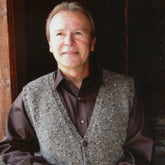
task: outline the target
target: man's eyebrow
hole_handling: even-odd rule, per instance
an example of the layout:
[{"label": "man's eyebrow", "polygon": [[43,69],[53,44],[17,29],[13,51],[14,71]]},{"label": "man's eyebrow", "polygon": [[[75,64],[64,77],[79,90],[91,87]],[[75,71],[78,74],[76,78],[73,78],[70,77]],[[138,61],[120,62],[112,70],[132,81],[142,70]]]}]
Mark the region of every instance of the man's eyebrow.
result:
[{"label": "man's eyebrow", "polygon": [[74,31],[78,31],[82,32],[86,34],[88,33],[87,29],[74,29]]},{"label": "man's eyebrow", "polygon": [[60,32],[65,30],[63,29],[59,29],[55,30],[55,32]]}]

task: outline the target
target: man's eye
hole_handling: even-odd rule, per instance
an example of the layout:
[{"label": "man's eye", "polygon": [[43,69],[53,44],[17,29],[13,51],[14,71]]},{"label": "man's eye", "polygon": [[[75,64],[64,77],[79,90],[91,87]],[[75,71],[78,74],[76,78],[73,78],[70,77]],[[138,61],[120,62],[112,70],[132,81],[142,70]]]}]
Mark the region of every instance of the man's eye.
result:
[{"label": "man's eye", "polygon": [[64,34],[60,32],[61,33],[57,33],[56,36],[63,36]]},{"label": "man's eye", "polygon": [[75,32],[76,35],[82,35],[82,33],[80,32]]}]

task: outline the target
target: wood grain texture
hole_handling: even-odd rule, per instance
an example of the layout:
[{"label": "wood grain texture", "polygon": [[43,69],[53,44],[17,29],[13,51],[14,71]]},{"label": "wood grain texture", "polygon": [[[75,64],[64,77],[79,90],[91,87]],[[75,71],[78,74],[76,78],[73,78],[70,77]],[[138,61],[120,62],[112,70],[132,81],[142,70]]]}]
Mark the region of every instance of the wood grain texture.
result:
[{"label": "wood grain texture", "polygon": [[11,105],[11,95],[10,88],[11,90],[10,74],[9,55],[8,37],[7,24],[7,13],[6,0],[0,0],[0,35],[1,33],[0,42],[0,138],[1,140],[4,134],[6,118],[10,107]]}]

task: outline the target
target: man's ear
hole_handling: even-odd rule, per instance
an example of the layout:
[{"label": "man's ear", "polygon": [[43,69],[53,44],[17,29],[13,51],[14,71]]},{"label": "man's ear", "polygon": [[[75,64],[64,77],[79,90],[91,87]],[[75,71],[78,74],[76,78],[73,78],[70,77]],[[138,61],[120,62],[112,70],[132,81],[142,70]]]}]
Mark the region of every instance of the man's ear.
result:
[{"label": "man's ear", "polygon": [[91,43],[91,51],[94,51],[95,44],[96,42],[96,38],[94,38]]}]

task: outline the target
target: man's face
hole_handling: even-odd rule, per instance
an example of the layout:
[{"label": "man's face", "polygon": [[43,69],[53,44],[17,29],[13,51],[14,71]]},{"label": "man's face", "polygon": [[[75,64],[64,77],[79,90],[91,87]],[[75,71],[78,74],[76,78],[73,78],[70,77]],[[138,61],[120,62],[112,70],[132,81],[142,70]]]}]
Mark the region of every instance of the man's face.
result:
[{"label": "man's face", "polygon": [[88,67],[89,57],[90,51],[94,51],[95,40],[96,39],[92,40],[91,35],[91,27],[90,23],[88,19],[85,15],[80,12],[62,11],[61,11],[55,15],[52,19],[50,23],[50,40],[49,42],[50,52],[52,52],[57,62],[58,66],[61,70],[76,69],[87,69]]}]

